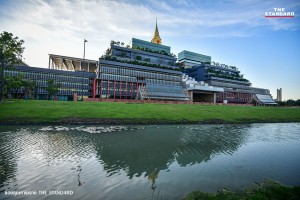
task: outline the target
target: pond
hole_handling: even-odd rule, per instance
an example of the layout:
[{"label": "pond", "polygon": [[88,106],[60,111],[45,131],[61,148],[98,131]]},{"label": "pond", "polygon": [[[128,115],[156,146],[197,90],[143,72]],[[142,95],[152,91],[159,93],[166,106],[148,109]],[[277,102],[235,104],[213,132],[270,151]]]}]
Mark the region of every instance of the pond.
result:
[{"label": "pond", "polygon": [[256,182],[260,182],[265,178],[273,179],[288,185],[300,185],[300,123],[277,123],[275,124],[251,124],[233,125],[229,124],[205,125],[166,125],[130,126],[0,126],[0,133],[0,173],[0,199],[10,199],[12,196],[17,199],[160,199],[181,199],[189,193],[196,190],[213,193],[224,188],[232,190],[240,190]]}]

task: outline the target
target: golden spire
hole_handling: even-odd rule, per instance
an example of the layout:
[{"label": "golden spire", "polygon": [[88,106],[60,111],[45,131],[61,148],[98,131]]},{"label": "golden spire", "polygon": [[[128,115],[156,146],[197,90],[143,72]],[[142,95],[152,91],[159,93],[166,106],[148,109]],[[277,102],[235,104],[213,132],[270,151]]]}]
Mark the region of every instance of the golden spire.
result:
[{"label": "golden spire", "polygon": [[154,34],[152,39],[151,42],[154,43],[158,44],[162,44],[162,41],[159,35],[159,33],[157,25],[157,17],[156,20],[156,26]]}]

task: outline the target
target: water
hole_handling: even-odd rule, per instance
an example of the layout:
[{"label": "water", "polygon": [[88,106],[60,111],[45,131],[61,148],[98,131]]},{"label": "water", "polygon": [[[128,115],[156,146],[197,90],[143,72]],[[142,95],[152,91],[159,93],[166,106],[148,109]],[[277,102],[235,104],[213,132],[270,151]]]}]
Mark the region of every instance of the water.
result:
[{"label": "water", "polygon": [[[222,125],[175,125],[141,126],[57,126],[0,127],[0,155],[1,159],[0,172],[0,199],[9,199],[13,196],[7,195],[9,191],[34,191],[38,194],[30,195],[19,195],[13,197],[16,199],[175,199],[181,199],[190,192],[197,190],[212,192],[226,188],[233,190],[240,190],[256,182],[260,182],[265,178],[273,179],[289,185],[300,185],[300,123],[284,123],[278,124]],[[48,194],[52,190],[65,191],[72,191],[73,195],[46,195],[39,191],[44,191]]]}]

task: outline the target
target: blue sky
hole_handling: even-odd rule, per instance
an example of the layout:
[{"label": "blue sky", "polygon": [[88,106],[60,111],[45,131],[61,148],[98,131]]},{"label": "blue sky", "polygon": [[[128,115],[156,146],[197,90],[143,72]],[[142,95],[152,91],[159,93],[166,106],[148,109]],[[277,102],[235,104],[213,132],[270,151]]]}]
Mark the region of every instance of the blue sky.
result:
[{"label": "blue sky", "polygon": [[[283,88],[283,99],[300,99],[300,21],[299,17],[300,9],[300,0],[294,0],[178,0],[171,1],[157,0],[125,0],[121,1],[107,0],[72,1],[50,0],[0,0],[0,31],[8,31],[25,40],[25,50],[24,54],[25,62],[32,66],[48,68],[48,54],[59,54],[68,56],[83,57],[83,39],[87,38],[86,51],[86,58],[97,60],[109,46],[110,40],[120,41],[128,43],[132,37],[150,41],[154,31],[156,16],[158,20],[158,26],[163,43],[171,47],[172,52],[176,54],[183,50],[188,50],[211,56],[213,61],[237,66],[245,77],[251,81],[254,87],[260,87],[270,89],[272,95],[276,99],[276,88]],[[288,11],[295,12],[295,18],[283,19],[266,19],[263,14],[281,6]]]}]

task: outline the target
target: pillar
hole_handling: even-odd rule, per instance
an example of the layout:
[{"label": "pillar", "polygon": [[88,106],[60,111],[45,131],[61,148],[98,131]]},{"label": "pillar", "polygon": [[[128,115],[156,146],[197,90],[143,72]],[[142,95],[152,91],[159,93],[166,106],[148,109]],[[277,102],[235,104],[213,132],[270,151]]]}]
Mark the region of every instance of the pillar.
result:
[{"label": "pillar", "polygon": [[216,103],[216,93],[213,93],[213,103]]}]

